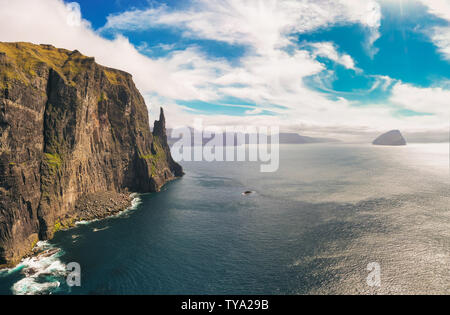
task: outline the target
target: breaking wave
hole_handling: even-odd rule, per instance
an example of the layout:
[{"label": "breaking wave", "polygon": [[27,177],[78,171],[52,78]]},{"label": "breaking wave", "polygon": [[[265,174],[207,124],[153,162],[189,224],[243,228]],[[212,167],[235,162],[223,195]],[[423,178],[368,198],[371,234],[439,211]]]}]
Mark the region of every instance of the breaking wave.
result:
[{"label": "breaking wave", "polygon": [[115,215],[111,216],[111,218],[116,218],[126,216],[131,212],[137,209],[140,204],[142,203],[142,199],[140,198],[138,194],[134,193],[130,195],[132,199],[131,204],[131,206]]},{"label": "breaking wave", "polygon": [[[17,273],[23,276],[19,281],[15,282],[11,288],[12,293],[16,295],[37,295],[57,293],[68,289],[70,292],[70,288],[66,285],[67,267],[60,259],[64,254],[63,250],[46,241],[39,241],[33,250],[34,255],[23,259],[17,266],[0,270],[0,277],[7,277]],[[136,210],[142,201],[138,194],[131,194],[132,199],[131,206],[125,210],[109,218],[113,218],[124,217],[132,211]],[[90,221],[79,221],[75,225],[86,225],[100,220],[95,219]],[[74,242],[80,235],[74,235]],[[101,229],[95,229],[95,231],[101,231],[109,227]]]},{"label": "breaking wave", "polygon": [[64,253],[61,249],[53,247],[52,245],[47,242],[38,242],[35,249],[35,251],[39,253],[34,256],[23,259],[19,265],[14,268],[9,270],[9,274],[16,272],[19,272],[25,277],[13,284],[11,289],[14,295],[19,295],[53,294],[52,293],[57,292],[63,282],[65,282],[65,278],[67,274],[66,265],[59,259]]}]

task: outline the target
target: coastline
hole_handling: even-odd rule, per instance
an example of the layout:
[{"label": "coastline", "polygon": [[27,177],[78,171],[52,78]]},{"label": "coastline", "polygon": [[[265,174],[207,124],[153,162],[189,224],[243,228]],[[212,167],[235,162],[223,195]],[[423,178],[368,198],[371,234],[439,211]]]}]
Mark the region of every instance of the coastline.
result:
[{"label": "coastline", "polygon": [[66,230],[74,227],[81,222],[86,222],[104,219],[119,214],[132,206],[132,201],[135,194],[131,193],[122,193],[111,191],[102,192],[86,194],[79,197],[72,211],[56,221],[53,228],[52,235],[48,240],[52,239],[55,233],[61,230]]},{"label": "coastline", "polygon": [[56,232],[76,227],[81,222],[90,222],[115,216],[125,211],[133,206],[133,200],[138,198],[136,193],[122,193],[111,191],[87,194],[80,197],[76,203],[73,211],[67,214],[62,218],[58,219],[53,227],[52,236],[47,240],[42,240],[36,239],[27,253],[18,260],[9,264],[0,265],[0,271],[12,269],[16,268],[24,259],[32,257],[42,252],[36,252],[36,248],[39,248],[38,243],[51,240]]},{"label": "coastline", "polygon": [[76,222],[98,220],[106,218],[117,214],[131,207],[134,194],[126,193],[117,193],[112,191],[110,192],[106,192],[90,194],[85,195],[79,198],[75,206]]},{"label": "coastline", "polygon": [[[81,224],[87,224],[104,219],[116,217],[126,212],[126,211],[134,209],[139,203],[140,199],[138,193],[125,193],[104,192],[100,193],[89,194],[82,197],[77,201],[76,207],[76,211],[80,211],[76,216],[72,216],[69,214],[63,219],[58,221],[55,226],[54,233],[61,231],[65,231],[76,227]],[[20,261],[14,264],[0,266],[0,273],[14,270],[18,268],[25,260],[39,257],[39,256],[48,254],[47,250],[43,249],[42,244],[51,240],[40,240],[33,245],[33,246],[28,254],[22,257]],[[94,198],[101,198],[97,200]]]},{"label": "coastline", "polygon": [[[8,276],[14,273],[21,273],[24,277],[13,285],[10,289],[14,295],[23,295],[50,294],[59,288],[67,275],[66,266],[59,258],[65,253],[61,248],[56,247],[47,240],[37,242],[32,249],[29,254],[25,255],[17,264],[0,268],[0,278],[3,276]],[[137,208],[141,200],[139,194],[135,193],[119,193],[107,192],[109,193],[91,194],[86,196],[77,202],[77,206],[84,210],[77,221],[66,227],[61,227],[60,231],[65,231],[83,225],[110,218],[117,218],[126,213]],[[43,276],[49,276],[50,281],[42,282],[38,279]],[[94,200],[95,197],[100,197],[102,200]]]},{"label": "coastline", "polygon": [[[122,215],[123,213],[136,207],[140,202],[139,194],[134,192],[123,192],[108,191],[104,192],[85,194],[78,198],[72,211],[67,213],[64,217],[57,219],[53,227],[52,236],[45,240],[36,239],[33,243],[28,252],[19,259],[9,264],[0,265],[0,272],[15,269],[24,259],[32,257],[36,255],[35,249],[40,242],[45,242],[51,240],[56,232],[74,228],[78,225],[115,217]],[[168,178],[166,183],[159,188],[157,192],[168,183],[180,178],[180,177]]]}]

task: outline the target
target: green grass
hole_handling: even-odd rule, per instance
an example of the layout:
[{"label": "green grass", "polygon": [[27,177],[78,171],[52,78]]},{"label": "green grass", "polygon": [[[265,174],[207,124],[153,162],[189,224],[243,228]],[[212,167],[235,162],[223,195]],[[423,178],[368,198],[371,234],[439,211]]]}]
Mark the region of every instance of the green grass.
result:
[{"label": "green grass", "polygon": [[119,85],[125,82],[123,76],[123,75],[118,72],[111,70],[105,69],[104,72],[109,82],[114,85]]},{"label": "green grass", "polygon": [[36,240],[32,242],[31,247],[31,249],[34,249],[36,246],[39,240],[37,238]]},{"label": "green grass", "polygon": [[157,167],[160,162],[163,162],[167,160],[166,154],[160,142],[160,139],[156,136],[155,135],[153,141],[154,139],[153,145],[155,150],[155,154],[141,154],[140,153],[139,158],[144,159],[150,162],[151,163],[150,165],[151,169],[150,169],[152,177],[157,175]]},{"label": "green grass", "polygon": [[4,43],[0,42],[0,52],[6,53],[8,64],[0,66],[0,72],[3,77],[0,77],[0,88],[6,88],[5,81],[18,81],[22,82],[26,85],[30,85],[31,79],[37,75],[37,69],[45,65],[55,71],[70,85],[74,86],[75,82],[73,80],[78,74],[87,69],[94,59],[82,55],[78,53],[73,54],[71,51],[47,46],[21,42],[19,43]]},{"label": "green grass", "polygon": [[63,226],[59,220],[55,222],[53,229],[53,234],[63,229]]},{"label": "green grass", "polygon": [[102,91],[98,99],[98,103],[105,101],[109,100],[108,99],[107,95],[103,92]]},{"label": "green grass", "polygon": [[54,171],[58,170],[61,168],[62,162],[61,156],[57,153],[53,154],[49,153],[45,153],[45,159],[47,163],[48,166]]},{"label": "green grass", "polygon": [[156,174],[156,164],[155,166],[154,162],[152,162],[151,167],[151,174],[153,178]]}]

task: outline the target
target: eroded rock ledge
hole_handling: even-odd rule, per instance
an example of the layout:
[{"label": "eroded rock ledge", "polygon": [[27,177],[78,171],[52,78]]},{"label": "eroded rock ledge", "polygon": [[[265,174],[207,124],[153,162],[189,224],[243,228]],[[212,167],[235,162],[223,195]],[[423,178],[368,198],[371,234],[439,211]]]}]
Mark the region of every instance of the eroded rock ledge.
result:
[{"label": "eroded rock ledge", "polygon": [[121,193],[111,191],[107,192],[104,192],[88,194],[82,196],[78,199],[74,210],[73,217],[68,217],[70,220],[75,218],[75,221],[89,221],[97,219],[102,219],[119,213],[131,207],[131,202],[133,198],[127,193]]}]

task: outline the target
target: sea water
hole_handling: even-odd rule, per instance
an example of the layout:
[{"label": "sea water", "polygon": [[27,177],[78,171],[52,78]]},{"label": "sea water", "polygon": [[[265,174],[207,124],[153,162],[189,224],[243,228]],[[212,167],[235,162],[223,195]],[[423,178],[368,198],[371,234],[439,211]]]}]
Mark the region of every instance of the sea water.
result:
[{"label": "sea water", "polygon": [[[411,144],[405,147],[384,147],[350,144],[315,144],[311,145],[280,145],[280,169],[274,173],[259,173],[259,163],[243,162],[183,162],[186,176],[166,185],[160,193],[141,195],[136,199],[133,209],[113,218],[81,224],[72,230],[58,232],[53,240],[39,245],[61,249],[54,255],[41,261],[25,260],[16,268],[0,271],[0,294],[361,294],[450,293],[450,247],[449,144]],[[78,262],[81,268],[81,287],[68,287],[65,281],[64,267],[71,262]],[[373,286],[368,280],[373,262],[379,266],[379,286]],[[35,268],[33,276],[26,276],[26,268]]]}]

